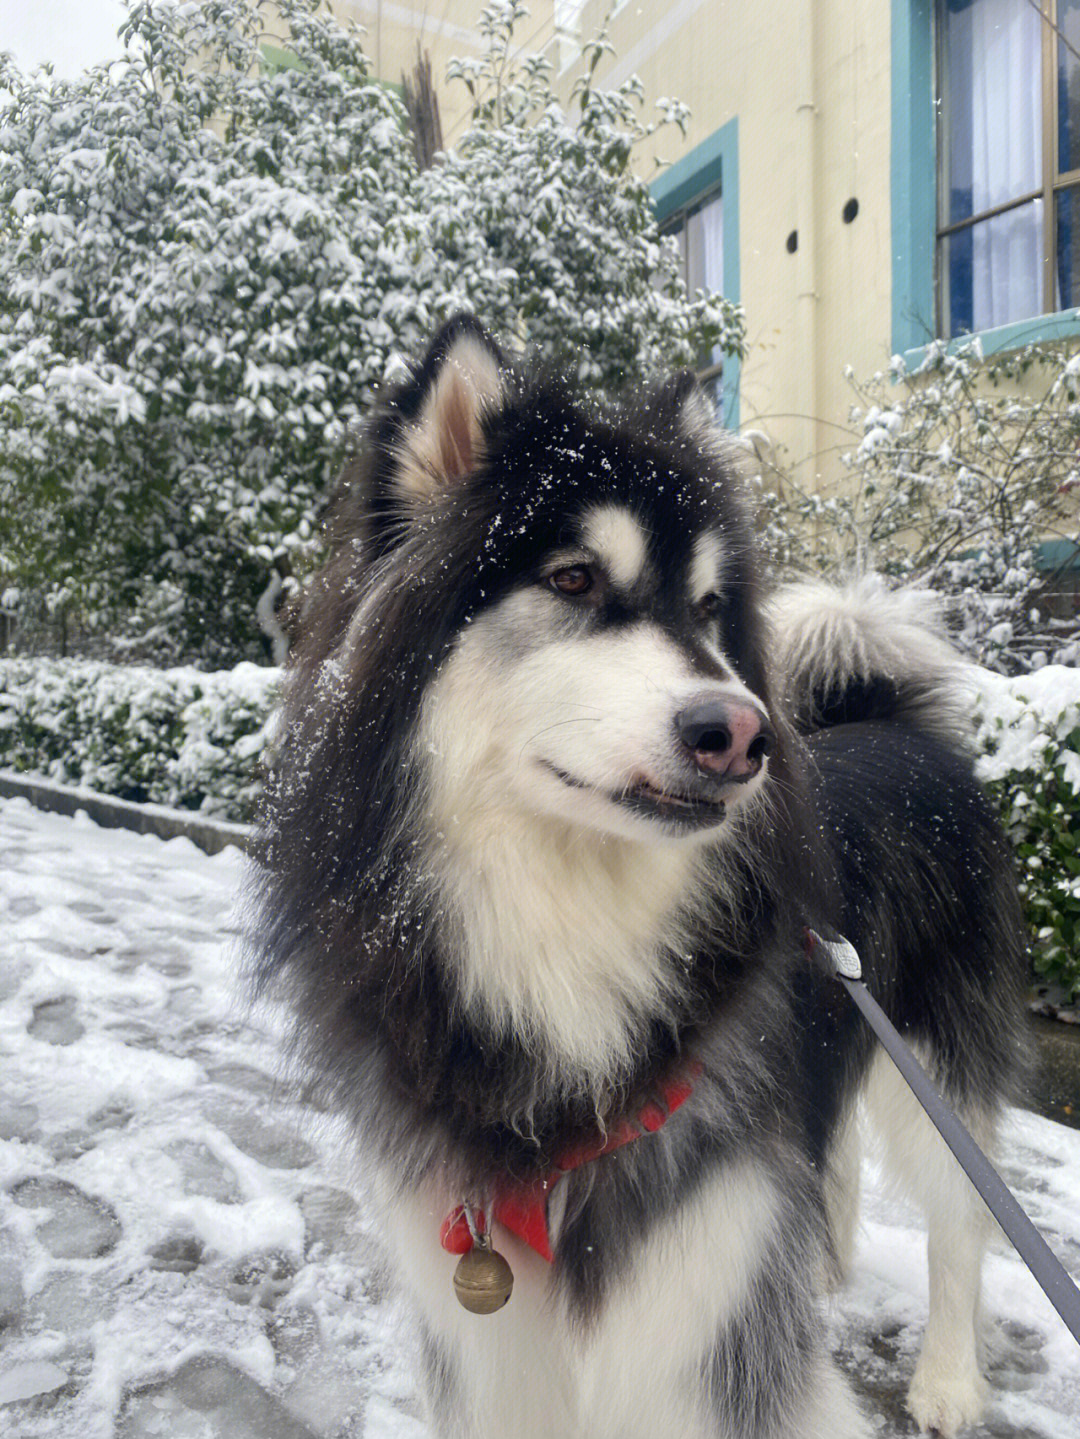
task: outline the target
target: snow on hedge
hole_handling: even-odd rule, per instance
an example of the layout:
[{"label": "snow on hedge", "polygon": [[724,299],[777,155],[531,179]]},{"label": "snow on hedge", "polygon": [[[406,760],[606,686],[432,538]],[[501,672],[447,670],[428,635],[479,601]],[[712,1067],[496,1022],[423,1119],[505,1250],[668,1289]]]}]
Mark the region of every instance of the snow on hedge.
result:
[{"label": "snow on hedge", "polygon": [[[403,103],[373,76],[356,26],[343,27],[320,0],[204,0],[179,5],[128,0],[125,59],[69,81],[23,73],[0,53],[0,480],[0,588],[24,633],[91,634],[112,658],[218,666],[261,657],[275,595],[292,596],[321,553],[321,515],[354,433],[402,356],[421,355],[435,328],[458,308],[473,309],[502,340],[522,343],[604,388],[692,364],[703,352],[744,353],[742,310],[719,294],[688,294],[676,240],[660,233],[647,183],[636,173],[635,146],[665,124],[686,125],[683,107],[663,101],[657,120],[645,119],[639,81],[602,94],[581,80],[568,107],[559,106],[546,60],[526,54],[526,9],[516,0],[501,0],[477,19],[485,50],[462,78],[475,93],[476,113],[453,153],[426,170],[418,167]],[[262,42],[285,35],[293,63],[282,70],[262,64]]]},{"label": "snow on hedge", "polygon": [[979,672],[977,719],[978,723],[979,775],[984,782],[1000,781],[1018,772],[1035,772],[1059,756],[1068,786],[1080,802],[1080,755],[1068,745],[1080,722],[1080,669],[1061,666],[1047,666],[1032,673],[1010,678],[987,671]]},{"label": "snow on hedge", "polygon": [[977,772],[997,798],[1018,859],[1021,889],[1036,941],[1035,968],[1062,987],[1068,999],[1080,994],[1080,668],[1047,666],[1032,673],[1010,678],[980,670],[976,708]]},{"label": "snow on hedge", "polygon": [[0,660],[0,766],[42,774],[63,783],[77,784],[139,802],[154,802],[236,820],[250,819],[261,787],[260,759],[267,746],[270,721],[280,682],[280,670],[243,663],[230,670],[209,673],[186,667],[161,670],[138,666],[116,666],[94,661],[16,658]]}]

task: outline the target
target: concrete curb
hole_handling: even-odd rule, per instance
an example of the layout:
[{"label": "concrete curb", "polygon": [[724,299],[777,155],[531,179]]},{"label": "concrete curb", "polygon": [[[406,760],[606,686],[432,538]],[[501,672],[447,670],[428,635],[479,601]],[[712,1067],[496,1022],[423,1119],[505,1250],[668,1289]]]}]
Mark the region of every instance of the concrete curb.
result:
[{"label": "concrete curb", "polygon": [[216,854],[231,844],[248,853],[255,852],[254,827],[202,817],[189,812],[152,804],[137,804],[81,787],[63,785],[40,776],[22,774],[0,768],[0,797],[24,797],[38,809],[70,816],[82,809],[97,824],[106,828],[121,828],[166,839],[184,836],[207,854]]}]

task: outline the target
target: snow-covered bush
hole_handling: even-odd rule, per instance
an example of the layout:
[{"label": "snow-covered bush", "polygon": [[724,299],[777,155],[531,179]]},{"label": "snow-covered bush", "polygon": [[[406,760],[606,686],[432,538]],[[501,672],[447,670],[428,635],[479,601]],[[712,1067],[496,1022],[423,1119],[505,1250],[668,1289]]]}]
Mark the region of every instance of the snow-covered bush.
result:
[{"label": "snow-covered bush", "polygon": [[[0,765],[130,799],[199,810],[208,815],[237,820],[251,819],[258,801],[281,682],[281,670],[244,663],[224,672],[205,672],[187,666],[164,670],[89,661],[18,658],[0,660]],[[1011,678],[981,670],[975,699],[977,771],[998,802],[1016,853],[1022,891],[1036,944],[1035,968],[1060,983],[1067,995],[1080,995],[1080,670],[1050,665],[1035,673]]]},{"label": "snow-covered bush", "polygon": [[40,589],[47,608],[156,658],[260,656],[254,606],[274,564],[286,569],[312,543],[314,508],[334,469],[334,447],[356,410],[356,392],[379,374],[381,357],[364,344],[394,271],[381,253],[382,235],[411,176],[411,156],[395,98],[370,80],[356,40],[289,0],[282,6],[301,65],[273,77],[258,73],[263,17],[240,0],[210,0],[204,4],[138,3],[129,9],[126,64],[97,69],[70,83],[22,77],[7,62],[0,78],[12,101],[0,114],[0,424],[0,553],[27,598]]},{"label": "snow-covered bush", "polygon": [[1049,665],[1034,673],[1010,678],[982,671],[976,708],[979,775],[997,799],[1015,851],[1022,894],[1035,941],[1035,969],[1062,986],[1067,999],[1080,995],[1080,670]]},{"label": "snow-covered bush", "polygon": [[847,477],[825,494],[802,491],[783,473],[766,474],[767,538],[780,563],[812,564],[826,571],[870,569],[941,591],[959,643],[977,662],[1011,674],[1051,662],[1074,663],[1080,653],[1069,599],[1055,617],[1053,595],[1061,577],[1046,561],[1055,553],[1045,542],[1057,539],[1064,566],[1076,566],[1079,527],[1075,491],[1080,481],[1080,356],[1066,344],[1030,345],[984,358],[977,338],[950,349],[942,342],[931,343],[919,368],[909,373],[900,358],[863,385],[852,380],[858,401],[850,414],[857,443],[842,456]]},{"label": "snow-covered bush", "polygon": [[[114,657],[217,664],[266,656],[268,597],[292,588],[317,555],[320,511],[354,426],[397,355],[418,353],[436,325],[462,305],[474,309],[502,339],[573,357],[588,381],[626,381],[647,368],[686,364],[713,347],[741,348],[741,312],[718,297],[687,298],[673,241],[659,238],[645,186],[629,169],[641,98],[633,84],[605,97],[580,84],[572,116],[558,111],[542,60],[509,63],[511,33],[524,8],[505,0],[482,19],[492,53],[465,77],[477,90],[477,122],[455,156],[420,172],[399,98],[372,78],[356,28],[343,29],[318,0],[129,1],[126,60],[69,82],[21,74],[0,56],[0,63],[0,337],[0,589],[18,594],[21,633],[106,637]],[[259,64],[261,43],[289,48],[296,63],[273,71]],[[494,74],[506,102],[493,114],[480,93]]]},{"label": "snow-covered bush", "polygon": [[667,368],[695,365],[717,345],[728,354],[744,353],[742,310],[714,295],[687,296],[674,241],[658,234],[648,185],[632,171],[634,144],[666,125],[685,126],[687,111],[677,100],[660,100],[661,119],[646,125],[640,118],[644,90],[635,76],[611,93],[595,90],[591,78],[608,46],[602,38],[585,46],[567,117],[551,89],[549,63],[542,55],[512,60],[514,28],[529,13],[520,0],[504,0],[482,12],[478,25],[486,47],[479,59],[453,62],[448,74],[466,85],[474,103],[472,127],[450,155],[421,176],[420,188],[431,224],[427,247],[442,263],[441,287],[455,287],[454,267],[468,277],[460,297],[481,315],[495,317],[507,338],[517,334],[576,370],[582,383],[612,390]]},{"label": "snow-covered bush", "polygon": [[280,670],[243,663],[229,671],[207,672],[188,667],[164,670],[83,660],[57,661],[45,658],[0,659],[0,765],[140,802],[149,801],[237,820],[251,819],[261,786],[261,758],[266,750],[272,713],[280,682]]}]

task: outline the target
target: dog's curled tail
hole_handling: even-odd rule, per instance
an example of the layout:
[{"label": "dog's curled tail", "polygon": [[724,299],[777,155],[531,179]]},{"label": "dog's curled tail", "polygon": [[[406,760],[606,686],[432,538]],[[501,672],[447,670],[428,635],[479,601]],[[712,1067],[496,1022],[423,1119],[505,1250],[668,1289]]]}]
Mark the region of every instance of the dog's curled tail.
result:
[{"label": "dog's curled tail", "polygon": [[797,724],[804,731],[861,720],[888,719],[906,723],[954,742],[970,731],[971,665],[946,640],[940,602],[931,592],[909,589],[890,590],[878,575],[867,575],[838,588],[813,579],[785,585],[775,592],[770,603],[776,673]]}]

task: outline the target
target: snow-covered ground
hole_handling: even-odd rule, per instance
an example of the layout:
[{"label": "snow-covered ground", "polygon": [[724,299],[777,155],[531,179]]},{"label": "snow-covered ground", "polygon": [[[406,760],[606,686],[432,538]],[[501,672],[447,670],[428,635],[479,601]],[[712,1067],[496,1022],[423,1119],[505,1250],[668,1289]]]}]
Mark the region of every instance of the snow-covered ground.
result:
[{"label": "snow-covered ground", "polygon": [[[249,1015],[237,990],[234,903],[242,862],[234,851],[209,859],[184,839],[163,842],[35,811],[19,800],[0,803],[0,1434],[20,1439],[425,1439],[414,1396],[410,1345],[375,1263],[375,1249],[334,1123],[277,1082],[281,1024],[273,1011]],[[855,1279],[834,1304],[835,1343],[886,1439],[910,1433],[901,1404],[926,1310],[923,1241],[915,1213],[889,1194],[870,1165]],[[997,1439],[1075,1439],[1080,1430],[1080,1351],[1002,1238],[987,1265],[988,1363],[995,1386],[985,1429]],[[1010,1116],[1002,1168],[1073,1273],[1080,1274],[1080,1134],[1019,1111]]]}]

